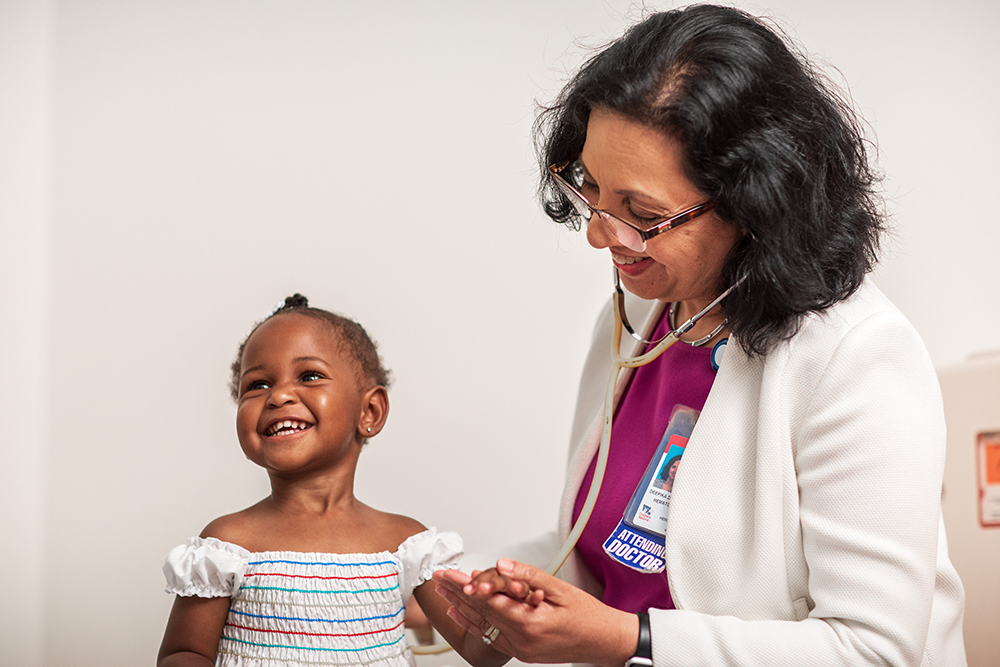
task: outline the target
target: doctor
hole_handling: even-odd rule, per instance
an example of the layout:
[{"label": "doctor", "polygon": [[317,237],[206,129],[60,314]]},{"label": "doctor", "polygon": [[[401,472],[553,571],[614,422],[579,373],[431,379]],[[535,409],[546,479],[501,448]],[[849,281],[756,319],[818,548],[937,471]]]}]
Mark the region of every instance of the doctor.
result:
[{"label": "doctor", "polygon": [[[867,144],[851,109],[774,28],[736,9],[699,5],[650,16],[586,63],[537,122],[542,166],[541,202],[552,219],[574,226],[585,222],[589,244],[606,251],[624,287],[637,298],[625,310],[638,335],[654,343],[735,285],[734,289],[656,360],[618,377],[607,473],[588,524],[557,579],[520,560],[544,565],[581,513],[595,469],[613,322],[610,305],[599,320],[582,380],[558,529],[553,535],[482,573],[439,572],[435,576],[456,620],[495,647],[526,662],[675,666],[964,665],[962,586],[949,559],[939,510],[946,434],[936,375],[918,334],[866,276],[873,266],[884,225],[877,175],[867,161]],[[616,537],[657,554],[655,541],[621,537],[631,499],[639,493],[676,405],[701,411],[676,471],[657,558],[638,565],[629,548],[610,547]],[[648,346],[631,340],[634,355]]]}]

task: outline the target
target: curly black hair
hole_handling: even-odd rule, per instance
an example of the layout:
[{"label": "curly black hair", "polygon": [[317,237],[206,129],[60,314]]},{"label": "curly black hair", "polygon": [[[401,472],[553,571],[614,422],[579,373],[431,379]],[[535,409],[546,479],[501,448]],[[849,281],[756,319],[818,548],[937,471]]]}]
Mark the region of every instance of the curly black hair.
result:
[{"label": "curly black hair", "polygon": [[241,343],[231,367],[231,375],[229,385],[230,393],[234,401],[238,401],[242,358],[247,343],[257,329],[264,323],[276,316],[292,313],[304,315],[323,322],[328,325],[337,337],[342,351],[346,351],[357,367],[359,379],[369,386],[383,386],[388,388],[390,383],[390,373],[384,367],[377,350],[377,346],[360,324],[344,316],[321,309],[309,306],[308,299],[301,294],[297,293],[284,299],[284,303],[265,318],[254,325],[251,331]]},{"label": "curly black hair", "polygon": [[879,175],[869,162],[862,125],[852,108],[780,32],[739,9],[710,5],[697,5],[651,15],[590,59],[535,121],[534,135],[541,169],[539,196],[544,211],[554,220],[579,229],[580,215],[549,177],[547,166],[577,160],[584,145],[591,109],[600,107],[660,131],[682,144],[688,180],[715,202],[715,215],[747,233],[732,251],[719,277],[719,292],[745,275],[745,280],[721,303],[737,342],[751,355],[765,355],[776,343],[793,336],[806,313],[823,310],[854,293],[875,264],[886,222]]}]

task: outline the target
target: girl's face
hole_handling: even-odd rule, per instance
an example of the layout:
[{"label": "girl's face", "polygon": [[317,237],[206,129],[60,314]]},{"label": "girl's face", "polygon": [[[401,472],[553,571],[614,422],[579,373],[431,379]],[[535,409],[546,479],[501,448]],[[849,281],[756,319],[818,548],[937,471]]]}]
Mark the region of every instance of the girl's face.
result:
[{"label": "girl's face", "polygon": [[353,466],[371,420],[367,407],[368,394],[359,383],[355,365],[342,353],[335,333],[326,323],[308,316],[293,313],[276,316],[265,322],[252,334],[245,347],[241,362],[237,419],[237,430],[240,444],[248,459],[274,473],[305,472],[331,466]]},{"label": "girl's face", "polygon": [[[593,206],[637,224],[665,218],[706,201],[706,197],[684,175],[681,146],[678,142],[656,130],[609,111],[595,107],[591,114],[581,159],[585,172],[582,192]],[[587,226],[587,239],[594,248],[608,248],[623,284],[629,291],[643,298],[675,302],[690,302],[700,310],[720,293],[719,279],[724,263],[743,232],[709,212],[674,229],[669,230],[648,241],[644,252],[636,252],[620,244],[602,219],[595,215]],[[695,310],[687,309],[686,317],[694,314]]]}]

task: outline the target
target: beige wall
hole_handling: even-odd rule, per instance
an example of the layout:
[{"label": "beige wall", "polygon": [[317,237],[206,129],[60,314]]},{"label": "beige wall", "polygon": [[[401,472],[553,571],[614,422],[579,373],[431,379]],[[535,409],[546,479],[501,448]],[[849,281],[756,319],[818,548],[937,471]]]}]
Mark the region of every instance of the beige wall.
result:
[{"label": "beige wall", "polygon": [[53,278],[49,261],[51,249],[51,137],[52,16],[48,2],[12,0],[0,5],[0,250],[0,423],[4,424],[0,438],[0,572],[5,572],[0,602],[0,663],[32,667],[44,664],[45,561],[44,556],[46,506],[49,500],[47,402],[50,286]]},{"label": "beige wall", "polygon": [[[225,386],[228,362],[251,323],[293,290],[359,319],[375,336],[396,378],[388,427],[362,457],[357,492],[368,503],[463,532],[474,549],[532,536],[553,523],[576,380],[594,317],[610,288],[607,258],[543,219],[533,201],[533,158],[529,135],[535,99],[546,100],[583,55],[573,40],[593,45],[619,33],[638,12],[626,0],[516,0],[509,2],[291,2],[10,0],[0,4],[0,320],[0,502],[0,567],[16,573],[0,596],[0,662],[26,666],[143,664],[152,660],[170,603],[158,567],[164,552],[219,514],[245,506],[266,493],[266,478],[238,453]],[[1000,243],[996,206],[1000,56],[993,43],[1000,27],[1000,6],[990,0],[829,2],[781,0],[769,5],[776,21],[836,68],[875,131],[897,228],[877,282],[916,324],[939,367],[1000,345],[995,262]]]}]

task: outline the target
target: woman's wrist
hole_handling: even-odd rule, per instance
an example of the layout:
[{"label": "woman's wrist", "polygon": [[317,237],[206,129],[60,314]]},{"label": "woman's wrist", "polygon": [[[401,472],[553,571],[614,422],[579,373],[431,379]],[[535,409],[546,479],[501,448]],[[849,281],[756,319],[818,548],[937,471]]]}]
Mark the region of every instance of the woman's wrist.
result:
[{"label": "woman's wrist", "polygon": [[650,621],[648,611],[636,614],[639,625],[638,637],[636,647],[632,656],[624,663],[626,667],[652,667],[652,653]]},{"label": "woman's wrist", "polygon": [[606,655],[602,656],[598,663],[606,667],[623,667],[629,659],[634,656],[638,645],[640,626],[638,614],[623,612],[618,612],[615,623],[611,627],[615,628],[613,635],[609,636],[610,641],[606,646]]}]

